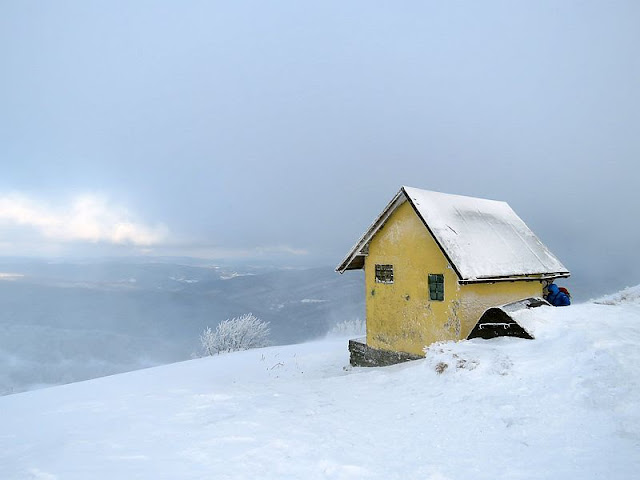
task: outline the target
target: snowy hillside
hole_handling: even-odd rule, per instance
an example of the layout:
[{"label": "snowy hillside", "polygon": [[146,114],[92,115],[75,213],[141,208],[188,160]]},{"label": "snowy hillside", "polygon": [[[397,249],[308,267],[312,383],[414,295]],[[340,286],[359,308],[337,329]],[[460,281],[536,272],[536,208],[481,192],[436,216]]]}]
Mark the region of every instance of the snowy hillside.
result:
[{"label": "snowy hillside", "polygon": [[249,478],[342,479],[627,479],[637,478],[640,465],[640,304],[638,300],[611,305],[583,304],[565,308],[539,307],[522,320],[535,332],[536,340],[509,338],[442,343],[431,347],[425,360],[378,369],[345,368],[348,358],[345,339],[277,347],[207,358],[0,398],[0,478],[5,479],[245,479]]},{"label": "snowy hillside", "polygon": [[613,305],[625,303],[640,303],[640,285],[626,288],[619,292],[609,295],[604,296],[594,300],[594,303],[606,305]]}]

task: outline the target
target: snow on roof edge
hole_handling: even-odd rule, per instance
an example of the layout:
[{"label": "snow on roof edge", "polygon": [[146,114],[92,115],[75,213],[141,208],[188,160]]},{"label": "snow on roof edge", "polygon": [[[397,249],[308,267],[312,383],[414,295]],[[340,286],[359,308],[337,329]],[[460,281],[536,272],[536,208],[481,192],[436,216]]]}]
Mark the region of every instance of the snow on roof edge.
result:
[{"label": "snow on roof edge", "polygon": [[535,278],[539,276],[567,276],[570,272],[551,252],[510,206],[507,202],[496,200],[437,192],[404,186],[406,194],[418,215],[423,221],[462,281],[492,281],[496,279],[513,277],[524,278]]}]

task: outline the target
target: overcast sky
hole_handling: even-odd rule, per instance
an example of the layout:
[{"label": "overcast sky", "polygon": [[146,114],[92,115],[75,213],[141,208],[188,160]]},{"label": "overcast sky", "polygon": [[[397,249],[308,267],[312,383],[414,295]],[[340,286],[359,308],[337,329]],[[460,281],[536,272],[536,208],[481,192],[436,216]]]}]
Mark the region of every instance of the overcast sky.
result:
[{"label": "overcast sky", "polygon": [[638,220],[640,139],[640,2],[634,1],[414,1],[400,2],[200,1],[0,1],[0,255],[44,255],[136,253],[293,258],[309,264],[337,264],[401,185],[507,201],[569,268],[618,276],[638,284],[640,229]]}]

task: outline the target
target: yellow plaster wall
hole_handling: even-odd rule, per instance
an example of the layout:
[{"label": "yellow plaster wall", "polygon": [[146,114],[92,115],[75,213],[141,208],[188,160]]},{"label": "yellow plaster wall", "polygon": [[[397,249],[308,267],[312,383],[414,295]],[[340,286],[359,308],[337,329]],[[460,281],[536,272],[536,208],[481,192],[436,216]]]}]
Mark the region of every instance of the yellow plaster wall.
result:
[{"label": "yellow plaster wall", "polygon": [[[405,201],[391,216],[370,242],[368,255],[365,260],[367,344],[375,348],[407,352],[422,355],[424,346],[434,342],[458,337],[460,327],[450,320],[452,300],[458,296],[457,277],[426,228],[409,203]],[[428,290],[428,273],[445,274],[445,301],[430,301]],[[376,283],[375,278],[375,264],[392,264],[394,268],[394,284]]]},{"label": "yellow plaster wall", "polygon": [[[481,315],[487,308],[542,293],[540,282],[508,282],[489,284],[459,285],[457,275],[426,228],[409,203],[405,201],[391,216],[370,242],[368,255],[365,260],[367,344],[375,348],[412,353],[422,355],[425,346],[437,341],[462,339],[467,336]],[[445,275],[445,301],[431,301],[429,298],[428,273]],[[394,284],[388,284],[375,282],[375,264],[392,264],[394,271]]]},{"label": "yellow plaster wall", "polygon": [[467,337],[481,316],[488,308],[505,304],[525,298],[538,296],[542,297],[542,286],[540,281],[515,281],[513,282],[507,282],[487,283],[463,285],[460,286],[461,293],[459,299],[459,316],[461,324],[461,339]]}]

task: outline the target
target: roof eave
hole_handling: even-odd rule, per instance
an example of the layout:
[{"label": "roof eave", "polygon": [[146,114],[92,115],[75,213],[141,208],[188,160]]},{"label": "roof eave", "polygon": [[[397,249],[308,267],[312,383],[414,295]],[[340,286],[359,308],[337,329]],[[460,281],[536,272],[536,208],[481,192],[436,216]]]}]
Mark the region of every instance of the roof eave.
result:
[{"label": "roof eave", "polygon": [[405,202],[408,198],[402,187],[382,211],[345,257],[341,263],[336,267],[335,271],[342,274],[347,270],[363,269],[364,265],[364,258],[366,254],[362,253],[362,249],[368,244],[371,239],[386,222],[391,215],[399,206]]},{"label": "roof eave", "polygon": [[570,276],[570,272],[566,271],[564,272],[543,273],[535,274],[501,276],[487,277],[463,279],[459,280],[460,285],[461,284],[494,283],[499,282],[528,281],[535,281],[552,280],[558,278],[567,278]]}]

